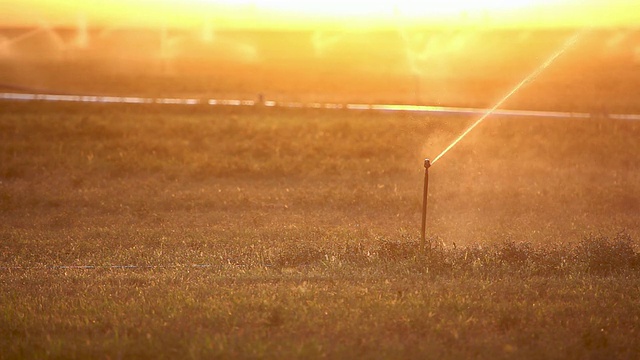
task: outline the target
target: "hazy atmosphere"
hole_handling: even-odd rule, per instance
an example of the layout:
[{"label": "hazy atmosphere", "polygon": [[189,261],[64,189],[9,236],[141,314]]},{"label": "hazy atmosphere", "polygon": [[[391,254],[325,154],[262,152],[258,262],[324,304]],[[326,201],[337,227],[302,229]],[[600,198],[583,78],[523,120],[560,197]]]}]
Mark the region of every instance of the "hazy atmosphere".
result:
[{"label": "hazy atmosphere", "polygon": [[8,1],[0,4],[0,287],[0,359],[27,358],[514,358],[639,358],[640,312],[640,9],[635,1],[396,1],[392,2],[188,1]]},{"label": "hazy atmosphere", "polygon": [[415,26],[478,26],[524,28],[608,26],[636,26],[640,18],[640,6],[636,1],[626,0],[601,1],[597,0],[491,0],[487,1],[443,0],[416,1],[412,0],[380,1],[345,0],[338,3],[314,0],[293,2],[282,0],[123,0],[107,1],[99,0],[77,1],[43,0],[5,0],[1,6],[0,23],[13,26],[32,26],[47,23],[57,26],[67,26],[75,24],[79,18],[99,27],[150,26],[194,27],[210,21],[216,28],[225,30],[234,29],[295,29],[380,28],[395,27],[398,23]]}]

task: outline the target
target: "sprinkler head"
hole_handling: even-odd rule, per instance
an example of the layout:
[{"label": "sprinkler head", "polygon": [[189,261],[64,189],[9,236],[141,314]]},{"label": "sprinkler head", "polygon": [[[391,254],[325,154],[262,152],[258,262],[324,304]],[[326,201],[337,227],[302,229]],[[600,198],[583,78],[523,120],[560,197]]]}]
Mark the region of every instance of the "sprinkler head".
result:
[{"label": "sprinkler head", "polygon": [[429,159],[425,159],[424,161],[424,165],[425,169],[428,169],[431,165],[431,163]]}]

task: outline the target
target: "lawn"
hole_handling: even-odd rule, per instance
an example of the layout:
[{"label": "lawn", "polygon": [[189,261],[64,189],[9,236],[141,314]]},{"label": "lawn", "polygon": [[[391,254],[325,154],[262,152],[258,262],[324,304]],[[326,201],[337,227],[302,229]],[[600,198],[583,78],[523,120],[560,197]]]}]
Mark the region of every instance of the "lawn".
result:
[{"label": "lawn", "polygon": [[430,169],[428,236],[433,248],[425,253],[419,250],[423,158],[437,156],[474,118],[462,116],[442,116],[360,111],[293,109],[19,103],[4,102],[0,108],[0,333],[1,358],[471,358],[639,358],[640,258],[638,251],[640,199],[640,122],[598,119],[582,120],[494,117],[487,120]]}]

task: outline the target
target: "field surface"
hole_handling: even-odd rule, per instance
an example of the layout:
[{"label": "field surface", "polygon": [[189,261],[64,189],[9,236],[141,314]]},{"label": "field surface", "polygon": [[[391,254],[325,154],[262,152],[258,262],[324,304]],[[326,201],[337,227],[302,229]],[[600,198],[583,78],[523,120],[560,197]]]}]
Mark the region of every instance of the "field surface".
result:
[{"label": "field surface", "polygon": [[[243,107],[0,102],[0,359],[49,358],[335,358],[448,359],[481,358],[640,359],[640,121],[612,120],[607,114],[640,113],[640,32],[636,29],[597,29],[584,33],[579,41],[504,104],[505,109],[588,112],[590,120],[491,116],[429,169],[428,250],[420,248],[423,158],[434,158],[475,120],[476,116],[361,111]],[[62,94],[239,99],[312,102],[412,104],[491,107],[576,32],[557,30],[398,29],[384,32],[191,32],[166,29],[42,29],[0,29],[0,91]]]},{"label": "field surface", "polygon": [[474,118],[461,116],[432,116],[360,111],[283,109],[58,104],[2,102],[0,112],[0,358],[576,358],[638,358],[640,354],[640,258],[638,252],[640,201],[640,122],[599,119],[571,120],[496,117],[488,120],[430,169],[428,236],[434,249],[423,253],[419,248],[423,158],[438,155]]}]

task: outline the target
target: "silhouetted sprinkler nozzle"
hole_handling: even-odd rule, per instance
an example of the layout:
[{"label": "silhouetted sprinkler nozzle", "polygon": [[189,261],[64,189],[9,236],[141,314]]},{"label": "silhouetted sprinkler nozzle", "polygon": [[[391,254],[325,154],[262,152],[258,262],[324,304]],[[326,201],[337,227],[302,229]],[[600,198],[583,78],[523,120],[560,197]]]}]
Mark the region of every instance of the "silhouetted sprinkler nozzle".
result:
[{"label": "silhouetted sprinkler nozzle", "polygon": [[[421,241],[421,245],[423,252],[426,248],[426,224],[427,206],[428,184],[428,177],[429,173],[428,171],[431,165],[430,159],[425,159],[424,162],[425,171],[424,178],[423,202],[422,215],[422,224]],[[431,247],[429,243],[429,249]]]}]

